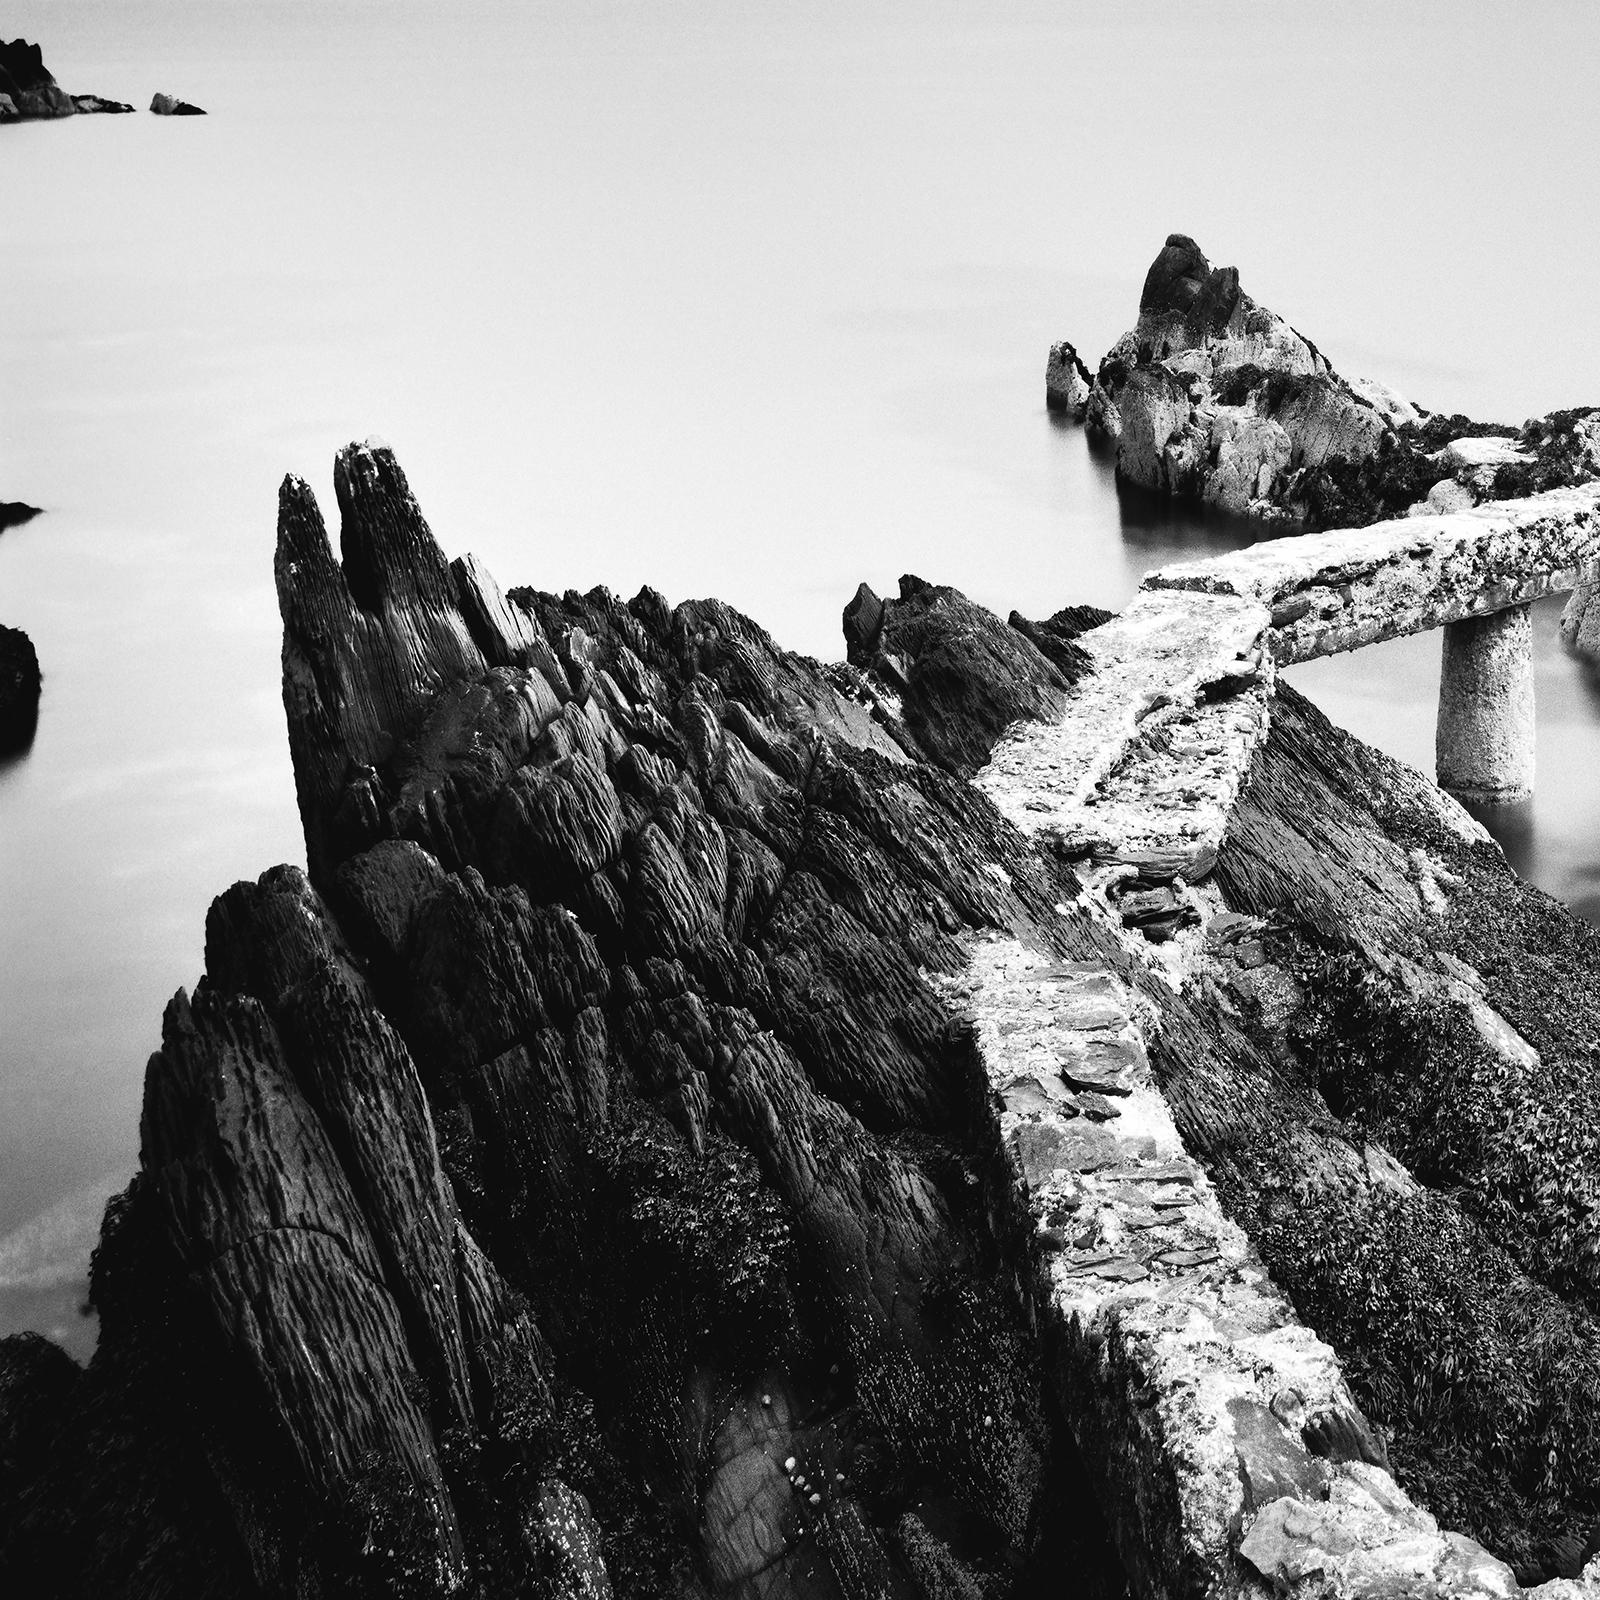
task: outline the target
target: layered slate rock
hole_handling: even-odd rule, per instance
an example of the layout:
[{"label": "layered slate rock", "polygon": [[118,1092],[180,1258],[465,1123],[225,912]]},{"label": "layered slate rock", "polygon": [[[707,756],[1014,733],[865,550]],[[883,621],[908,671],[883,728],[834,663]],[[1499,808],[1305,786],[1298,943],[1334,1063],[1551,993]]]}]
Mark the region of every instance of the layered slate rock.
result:
[{"label": "layered slate rock", "polygon": [[[1538,1141],[1523,1164],[1469,1136],[1514,1095],[1516,1122],[1555,1113],[1589,1136],[1593,959],[1564,914],[1516,883],[1459,810],[1272,688],[1266,606],[1172,591],[1147,602],[1196,612],[1187,630],[1081,611],[1001,622],[954,591],[908,578],[888,601],[861,589],[845,616],[851,662],[823,668],[719,602],[500,589],[472,558],[444,559],[390,451],[368,444],[336,463],[340,555],[302,481],[282,486],[276,571],[284,620],[284,698],[310,872],[278,867],[213,904],[202,981],[173,1000],[146,1081],[139,1176],[111,1206],[92,1277],[102,1344],[82,1373],[28,1341],[0,1344],[0,1581],[75,1595],[1006,1596],[1269,1592],[1515,1594],[1516,1577],[1430,1518],[1483,1535],[1529,1579],[1581,1559],[1593,1453],[1583,1430],[1599,1355],[1584,1282],[1586,1194],[1541,1202],[1564,1152]],[[1182,803],[1131,844],[1137,785],[1163,782],[1168,758],[1194,764],[1212,859],[1175,858]],[[1369,997],[1376,1042],[1343,1077],[1320,1007],[1346,1008]],[[1078,806],[1106,806],[1093,849],[1068,848],[1048,770]],[[1089,712],[1116,747],[1061,745],[1061,725]],[[1430,1499],[1425,1513],[1388,1478],[1384,1458]],[[1371,1240],[1404,1261],[1392,1286]],[[1393,1375],[1427,1372],[1420,1399]],[[1487,971],[1499,935],[1511,970]]]},{"label": "layered slate rock", "polygon": [[1309,1578],[1324,1595],[1508,1596],[1518,1589],[1512,1570],[1414,1505],[1392,1480],[1386,1447],[1352,1398],[1333,1351],[1300,1323],[1185,1147],[1151,1076],[1129,991],[1102,971],[1047,964],[1003,939],[981,943],[956,990],[970,1009],[994,1085],[1003,1095],[1002,1129],[1043,1250],[1041,1297],[1054,1353],[1050,1373],[1088,1451],[1104,1470],[1103,1490],[1135,1588],[1142,1593],[1291,1594]]},{"label": "layered slate rock", "polygon": [[[1059,719],[1012,728],[976,781],[1023,831],[1072,857],[1084,882],[1083,908],[1120,931],[1157,1022],[1149,1052],[1186,1149],[1203,1160],[1223,1202],[1303,1316],[1339,1350],[1368,1414],[1389,1431],[1400,1475],[1447,1523],[1480,1534],[1523,1573],[1576,1570],[1592,1535],[1586,1485],[1594,1468],[1583,1430],[1552,1429],[1548,1419],[1591,1408],[1597,1331],[1587,1218],[1597,1171],[1590,1039],[1600,1001],[1595,930],[1515,878],[1485,833],[1432,785],[1335,730],[1271,677],[1278,589],[1303,547],[1314,575],[1317,540],[1290,539],[1217,561],[1213,583],[1197,567],[1176,590],[1154,578],[1123,618],[1078,640],[1100,669],[1071,688]],[[1446,562],[1468,607],[1469,575],[1494,578],[1475,558],[1510,554],[1525,533],[1554,532],[1550,568],[1559,569],[1592,537],[1592,492],[1476,513],[1475,543]],[[1152,928],[1125,910],[1164,888],[1166,913]],[[1558,1148],[1528,1131],[1553,1115],[1573,1132]],[[1217,709],[1256,703],[1229,742]],[[1290,1541],[1279,1548],[1291,1576],[1312,1558]],[[1202,1444],[1168,1438],[1180,1458]],[[1382,561],[1366,563],[1381,589]]]},{"label": "layered slate rock", "polygon": [[[1313,342],[1243,290],[1237,268],[1213,268],[1193,239],[1171,234],[1146,275],[1137,322],[1103,358],[1081,411],[1091,429],[1115,441],[1119,480],[1145,491],[1192,500],[1232,513],[1322,527],[1358,525],[1404,514],[1433,515],[1588,481],[1600,470],[1600,413],[1595,408],[1551,413],[1516,429],[1427,413],[1375,381],[1342,376]],[[1071,346],[1052,349],[1050,371],[1061,369],[1064,397],[1072,384],[1056,354]],[[1077,409],[1076,390],[1060,409]]]},{"label": "layered slate rock", "polygon": [[[962,965],[961,930],[1000,928],[1064,959],[1074,951],[1053,907],[1075,887],[921,747],[857,671],[794,658],[720,603],[501,592],[471,558],[446,563],[387,450],[353,446],[338,462],[342,561],[298,479],[283,487],[277,571],[285,623],[285,704],[312,872],[280,868],[219,898],[208,921],[206,977],[172,1004],[147,1078],[140,1176],[113,1208],[94,1269],[102,1345],[87,1373],[27,1379],[28,1453],[8,1481],[7,1572],[48,1573],[63,1592],[334,1594],[898,1596],[1033,1593],[1064,1565],[1123,1592],[1071,1438],[1050,1423],[983,1072],[963,1028],[924,975]],[[1023,635],[981,614],[1035,675],[1056,670]]]}]

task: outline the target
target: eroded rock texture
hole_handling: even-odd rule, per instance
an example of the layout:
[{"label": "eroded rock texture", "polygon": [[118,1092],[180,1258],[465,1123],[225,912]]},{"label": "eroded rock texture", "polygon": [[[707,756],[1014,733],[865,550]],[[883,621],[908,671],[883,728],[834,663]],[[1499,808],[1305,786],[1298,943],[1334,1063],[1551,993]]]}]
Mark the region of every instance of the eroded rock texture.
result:
[{"label": "eroded rock texture", "polygon": [[1136,324],[1104,357],[1083,407],[1088,426],[1116,441],[1118,477],[1143,490],[1199,501],[1228,512],[1326,527],[1358,525],[1408,513],[1433,514],[1587,481],[1600,471],[1600,408],[1556,412],[1514,428],[1427,413],[1374,381],[1342,377],[1313,342],[1242,290],[1237,268],[1213,268],[1192,238],[1170,235],[1146,276]]},{"label": "eroded rock texture", "polygon": [[[1084,913],[1120,931],[1157,1081],[1186,1150],[1203,1163],[1225,1207],[1307,1324],[1331,1343],[1402,1484],[1447,1527],[1468,1534],[1511,1563],[1523,1581],[1575,1573],[1596,1548],[1592,1495],[1598,1464],[1586,1418],[1600,1406],[1594,1240],[1596,1028],[1600,1028],[1600,940],[1591,926],[1511,873],[1497,845],[1430,782],[1347,736],[1280,683],[1213,852],[1181,862],[1126,846],[1211,741],[1207,719],[1251,693],[1226,637],[1216,637],[1208,674],[1162,718],[1137,671],[1135,608],[1079,645],[1102,669],[1071,686],[1061,721],[1012,729],[978,780],[1026,833],[1071,853],[1085,884]],[[1127,1271],[1144,1295],[1161,1262],[1154,1235],[1081,1204],[1050,1217],[1087,1271]],[[1127,749],[1108,769],[1082,741],[1102,700],[1144,703],[1150,730],[1133,740],[1107,720],[1102,735]],[[1102,1429],[1111,1463],[1153,1447],[1082,1404],[1063,1406],[1084,1441]],[[1315,1566],[1318,1548],[1266,1540],[1252,1544],[1266,1577]],[[1197,1419],[1158,1440],[1179,1461],[1204,1460],[1216,1440]],[[1051,809],[1043,785],[1050,773],[1069,795],[1081,770],[1101,804]],[[1193,1419],[1205,1410],[1177,1393],[1148,1396],[1144,1429],[1164,1405]],[[1191,1337],[1199,1302],[1165,1304],[1174,1336]],[[1337,1461],[1369,1447],[1318,1435],[1304,1445]],[[1404,1592],[1480,1593],[1460,1572]],[[1247,1356],[1256,1326],[1218,1327]],[[1171,676],[1171,626],[1150,652]],[[1127,909],[1165,892],[1154,921]],[[1072,825],[1097,809],[1106,815],[1089,835]],[[1337,1530],[1320,1554],[1350,1553]],[[1340,1578],[1326,1593],[1368,1592]]]},{"label": "eroded rock texture", "polygon": [[[1220,1535],[1238,1595],[1302,1571],[1347,1524],[1315,1509],[1332,1464],[1388,1455],[1444,1523],[1478,1534],[1529,1578],[1581,1562],[1594,1469],[1593,1155],[1594,936],[1524,885],[1438,793],[1280,694],[1219,848],[1193,858],[1072,846],[966,780],[1024,720],[1049,728],[1096,686],[1087,610],[1005,625],[955,592],[908,578],[890,601],[861,589],[844,616],[850,663],[821,668],[720,603],[500,590],[473,559],[445,560],[387,449],[354,445],[338,459],[339,555],[303,482],[283,485],[276,569],[284,626],[284,698],[309,862],[229,889],[208,917],[205,976],[171,1003],[146,1080],[139,1176],[110,1207],[92,1278],[102,1343],[84,1372],[35,1340],[0,1341],[0,1588],[100,1596],[980,1597],[1182,1593],[1197,1552],[1098,1517],[1115,1471],[1224,1452],[1211,1478],[1249,1499]],[[1065,1384],[1040,1290],[1046,1254],[1138,1285],[1152,1340],[1191,1278],[1243,1277],[1257,1253],[1346,1363],[1360,1412],[1238,1409],[1223,1436],[1181,1394]],[[1034,1219],[1013,1184],[1120,1141],[1098,1131],[1159,1091],[1183,1144],[1250,1239],[1213,1256],[1169,1217],[1166,1179],[1126,1191],[1114,1245],[1095,1205]],[[1030,1029],[1087,1028],[1049,1100],[1070,1131],[1018,1127],[1003,1145],[984,1045],[966,1010],[996,991],[974,951],[999,947],[1056,1008]],[[1202,1337],[1208,1369],[1229,1366],[1259,1330],[1224,1316]],[[1209,708],[1244,693],[1226,649],[1193,692]],[[1144,1046],[1097,1037],[1135,1024]]]},{"label": "eroded rock texture", "polygon": [[[501,592],[471,559],[446,563],[387,450],[361,447],[338,462],[342,561],[304,484],[284,484],[276,571],[285,622],[285,704],[312,874],[282,867],[219,898],[208,921],[206,977],[172,1003],[147,1077],[140,1176],[112,1209],[94,1270],[102,1347],[81,1377],[29,1346],[7,1535],[10,1570],[54,1575],[66,1593],[896,1596],[1051,1594],[1064,1567],[1107,1594],[1122,1587],[1068,1437],[1049,1424],[979,1062],[923,973],[959,967],[963,929],[1002,928],[1057,951],[1056,904],[1074,888],[920,745],[858,672],[791,657],[720,603]],[[1061,674],[1024,636],[944,590],[939,598],[1044,684]],[[920,593],[891,608],[897,630],[938,601]]]}]

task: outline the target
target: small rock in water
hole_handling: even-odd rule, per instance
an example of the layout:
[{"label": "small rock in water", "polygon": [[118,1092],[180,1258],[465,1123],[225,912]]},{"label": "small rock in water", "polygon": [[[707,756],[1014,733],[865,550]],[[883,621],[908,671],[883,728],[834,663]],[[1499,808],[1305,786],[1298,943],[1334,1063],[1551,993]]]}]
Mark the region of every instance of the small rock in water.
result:
[{"label": "small rock in water", "polygon": [[157,92],[153,97],[150,107],[152,113],[165,116],[185,116],[206,115],[205,111],[201,108],[171,95]]},{"label": "small rock in water", "polygon": [[134,107],[130,104],[91,94],[80,95],[74,94],[71,98],[79,114],[124,114],[133,112]]},{"label": "small rock in water", "polygon": [[37,655],[27,633],[0,624],[0,753],[12,753],[26,748],[33,738],[37,723],[42,681]]},{"label": "small rock in water", "polygon": [[[20,525],[40,514],[40,509],[23,502],[12,502],[0,501],[0,530],[10,526]],[[5,95],[0,95],[0,100],[7,99]]]}]

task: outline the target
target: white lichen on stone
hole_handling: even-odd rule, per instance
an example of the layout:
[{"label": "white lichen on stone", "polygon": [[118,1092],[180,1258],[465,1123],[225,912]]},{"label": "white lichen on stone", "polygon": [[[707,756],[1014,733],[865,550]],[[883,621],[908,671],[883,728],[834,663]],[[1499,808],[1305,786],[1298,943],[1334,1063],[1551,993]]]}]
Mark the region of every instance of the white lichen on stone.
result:
[{"label": "white lichen on stone", "polygon": [[1495,502],[1421,521],[1405,517],[1361,528],[1300,535],[1265,542],[1206,561],[1175,564],[1146,576],[1145,591],[1184,590],[1253,601],[1272,613],[1271,653],[1280,666],[1430,629],[1567,590],[1596,576],[1600,561],[1600,484],[1588,484],[1516,500]]},{"label": "white lichen on stone", "polygon": [[[1204,595],[1139,595],[1120,617],[1079,637],[1095,668],[1073,687],[1062,714],[1054,722],[1017,724],[997,746],[975,782],[1024,834],[1052,834],[1071,852],[1091,855],[1096,842],[1130,843],[1128,829],[1149,823],[1142,836],[1152,847],[1174,841],[1185,852],[1218,842],[1243,771],[1265,728],[1265,709],[1273,669],[1260,644],[1270,616],[1258,605]],[[1117,782],[1119,771],[1153,740],[1166,737],[1172,745],[1146,784]],[[1203,698],[1220,686],[1237,693],[1238,705],[1202,706]]]},{"label": "white lichen on stone", "polygon": [[[1057,1385],[1081,1399],[1072,1420],[1092,1465],[1118,1464],[1103,1480],[1111,1529],[1136,1567],[1167,1559],[1172,1568],[1151,1573],[1158,1592],[1201,1592],[1217,1597],[1414,1595],[1499,1600],[1522,1593],[1509,1568],[1464,1536],[1446,1532],[1410,1501],[1386,1470],[1365,1460],[1327,1461],[1308,1448],[1304,1431],[1331,1417],[1363,1422],[1332,1349],[1300,1322],[1183,1144],[1149,1069],[1133,996],[1114,976],[1089,966],[1062,963],[996,935],[975,942],[961,977],[932,979],[971,1022],[998,1108],[1002,1138],[1038,1250],[1035,1289],[1042,1318],[1056,1329]],[[1385,1153],[1374,1149],[1372,1182],[1410,1181]],[[1553,1585],[1531,1592],[1546,1600],[1568,1600],[1568,1590]]]}]

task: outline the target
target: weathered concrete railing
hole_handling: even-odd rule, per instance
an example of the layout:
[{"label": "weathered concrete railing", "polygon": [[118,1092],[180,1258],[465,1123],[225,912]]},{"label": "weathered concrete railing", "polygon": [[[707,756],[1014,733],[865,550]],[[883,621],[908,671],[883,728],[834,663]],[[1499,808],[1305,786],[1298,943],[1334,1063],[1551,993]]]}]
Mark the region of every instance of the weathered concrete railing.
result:
[{"label": "weathered concrete railing", "polygon": [[1263,643],[1280,666],[1442,626],[1445,630],[1436,752],[1438,782],[1460,798],[1498,802],[1531,795],[1534,779],[1532,650],[1528,603],[1594,578],[1600,558],[1600,485],[1587,485],[1518,501],[1489,503],[1447,516],[1397,520],[1364,528],[1282,538],[1213,560],[1171,566],[1145,578],[1145,590],[1183,590],[1250,601],[1270,613]]},{"label": "weathered concrete railing", "polygon": [[[1145,1595],[1384,1597],[1405,1594],[1440,1600],[1594,1599],[1600,1571],[1522,1591],[1509,1568],[1468,1538],[1443,1530],[1397,1486],[1328,1346],[1301,1323],[1184,1148],[1146,1062],[1140,1001],[1111,973],[1054,965],[1001,937],[980,945],[951,995],[974,1022],[1011,1160],[1040,1244],[1039,1312],[1056,1351],[1052,1369],[1087,1456],[1102,1471],[1101,1493],[1136,1591]],[[1433,519],[1273,541],[1233,555],[1156,572],[1120,616],[1077,640],[1095,662],[1054,722],[1015,725],[974,780],[1026,835],[1049,835],[1078,863],[1085,908],[1119,927],[1128,952],[1178,986],[1199,960],[1209,922],[1224,908],[1208,877],[1254,753],[1267,732],[1277,666],[1435,627],[1446,628],[1440,774],[1471,793],[1532,768],[1527,602],[1593,576],[1600,553],[1600,485]],[[1109,892],[1129,873],[1168,884],[1189,913],[1183,929],[1157,943],[1123,926]],[[1532,1049],[1476,995],[1464,999],[1486,1041],[1515,1057]],[[1410,1175],[1370,1146],[1350,1180],[1411,1185]],[[1440,824],[1468,840],[1487,836],[1449,796],[1435,790]],[[1337,1434],[1346,1446],[1329,1452],[1317,1441]]]}]

